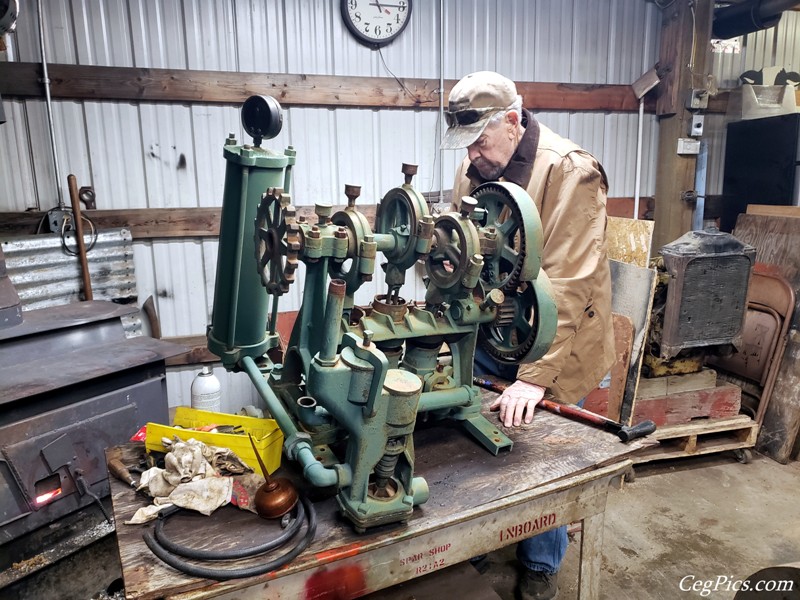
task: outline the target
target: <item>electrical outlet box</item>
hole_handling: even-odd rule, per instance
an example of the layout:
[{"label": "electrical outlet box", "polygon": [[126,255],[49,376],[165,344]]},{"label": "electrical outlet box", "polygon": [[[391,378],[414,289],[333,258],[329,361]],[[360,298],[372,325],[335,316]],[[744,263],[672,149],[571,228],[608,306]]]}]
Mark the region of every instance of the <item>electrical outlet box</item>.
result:
[{"label": "electrical outlet box", "polygon": [[703,110],[708,108],[708,90],[701,88],[695,88],[690,91],[686,106],[687,110]]},{"label": "electrical outlet box", "polygon": [[700,151],[700,140],[689,138],[679,138],[677,148],[677,154],[682,155],[698,155]]},{"label": "electrical outlet box", "polygon": [[704,115],[692,115],[691,121],[689,125],[689,130],[688,135],[692,137],[700,137],[703,135],[704,123]]}]

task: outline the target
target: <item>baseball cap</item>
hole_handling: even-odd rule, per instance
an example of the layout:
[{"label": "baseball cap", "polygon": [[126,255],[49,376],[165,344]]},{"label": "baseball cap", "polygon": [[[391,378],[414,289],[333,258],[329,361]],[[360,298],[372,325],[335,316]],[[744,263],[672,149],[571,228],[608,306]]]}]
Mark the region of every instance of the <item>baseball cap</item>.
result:
[{"label": "baseball cap", "polygon": [[487,71],[480,71],[465,76],[454,86],[450,93],[445,117],[448,127],[440,145],[440,149],[452,149],[465,148],[477,140],[483,132],[492,116],[511,107],[517,97],[516,86],[511,80],[495,72]]}]

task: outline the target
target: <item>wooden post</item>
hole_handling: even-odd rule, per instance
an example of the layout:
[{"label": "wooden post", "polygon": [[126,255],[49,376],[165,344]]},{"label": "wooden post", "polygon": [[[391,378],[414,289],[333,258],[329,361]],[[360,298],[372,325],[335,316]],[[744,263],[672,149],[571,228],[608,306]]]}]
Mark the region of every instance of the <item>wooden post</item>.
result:
[{"label": "wooden post", "polygon": [[706,88],[705,76],[712,26],[714,0],[677,0],[663,10],[659,70],[663,79],[658,87],[657,114],[659,118],[659,136],[658,163],[656,179],[655,222],[653,241],[653,253],[691,229],[692,216],[694,205],[682,200],[682,193],[695,188],[696,155],[677,155],[678,139],[688,137],[692,114],[685,107],[692,88]]}]

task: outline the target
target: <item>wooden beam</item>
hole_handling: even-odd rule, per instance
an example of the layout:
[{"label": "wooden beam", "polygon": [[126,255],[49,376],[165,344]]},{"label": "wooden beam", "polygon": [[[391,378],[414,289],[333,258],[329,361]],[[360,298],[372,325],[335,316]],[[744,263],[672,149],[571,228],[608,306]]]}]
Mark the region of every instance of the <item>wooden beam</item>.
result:
[{"label": "wooden beam", "polygon": [[207,347],[208,341],[206,335],[199,334],[188,336],[174,336],[163,338],[166,341],[174,343],[190,348],[188,352],[165,359],[167,366],[179,366],[196,364],[220,362],[220,358],[216,355],[210,352]]},{"label": "wooden beam", "polygon": [[[48,66],[52,98],[100,101],[172,102],[194,104],[239,104],[252,94],[272,95],[284,106],[439,109],[438,79],[401,79],[410,94],[393,78],[291,74],[275,74],[53,64]],[[623,112],[638,111],[638,103],[629,85],[608,85],[520,82],[516,85],[526,107],[533,110]],[[41,65],[37,63],[0,62],[0,95],[9,98],[41,98],[44,94],[41,78]],[[445,80],[445,95],[449,93],[456,80]],[[655,106],[651,101],[646,107],[651,113]]]},{"label": "wooden beam", "polygon": [[[697,155],[679,155],[677,151],[679,138],[688,138],[692,114],[685,107],[685,102],[690,93],[698,73],[705,73],[708,60],[714,4],[713,0],[696,0],[692,3],[684,0],[670,4],[663,12],[659,64],[665,74],[658,88],[657,113],[660,118],[656,181],[655,224],[653,247],[655,251],[689,231],[692,224],[693,206],[682,199],[683,192],[694,189]],[[705,82],[695,81],[698,87],[703,87]]]},{"label": "wooden beam", "polygon": [[[188,207],[182,208],[95,210],[82,211],[84,215],[91,219],[98,229],[129,228],[134,240],[182,238],[213,238],[219,235],[221,207]],[[38,211],[26,212],[0,212],[0,237],[6,237],[36,234],[46,213]],[[632,216],[633,198],[608,198],[609,216]],[[317,222],[313,206],[296,207],[298,217],[301,215],[313,222]],[[377,205],[358,205],[358,209],[373,224]],[[643,197],[640,201],[640,217],[644,216],[646,211],[652,210],[653,198]],[[445,197],[449,200],[451,190],[446,190]],[[334,211],[346,208],[343,206],[335,206]],[[438,192],[432,197],[438,200]]]},{"label": "wooden beam", "polygon": [[[98,210],[85,210],[82,214],[91,219],[98,229],[121,228],[129,228],[134,239],[172,238],[179,237],[215,237],[219,235],[219,225],[221,209],[217,207],[206,208],[198,207],[185,208]],[[45,213],[36,211],[0,213],[0,235],[6,236],[36,234]]]}]

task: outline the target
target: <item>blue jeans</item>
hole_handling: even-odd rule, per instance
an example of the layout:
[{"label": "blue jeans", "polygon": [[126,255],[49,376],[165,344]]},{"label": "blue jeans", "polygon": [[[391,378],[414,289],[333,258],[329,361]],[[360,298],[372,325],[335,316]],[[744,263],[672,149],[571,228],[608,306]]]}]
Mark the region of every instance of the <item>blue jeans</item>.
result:
[{"label": "blue jeans", "polygon": [[[552,574],[558,572],[566,552],[568,541],[567,526],[562,526],[518,542],[516,554],[518,559],[527,569]],[[479,347],[476,349],[474,371],[476,375],[494,375],[512,381],[516,379],[517,365],[507,365],[498,363]],[[577,404],[581,407],[584,402],[584,398]]]}]

